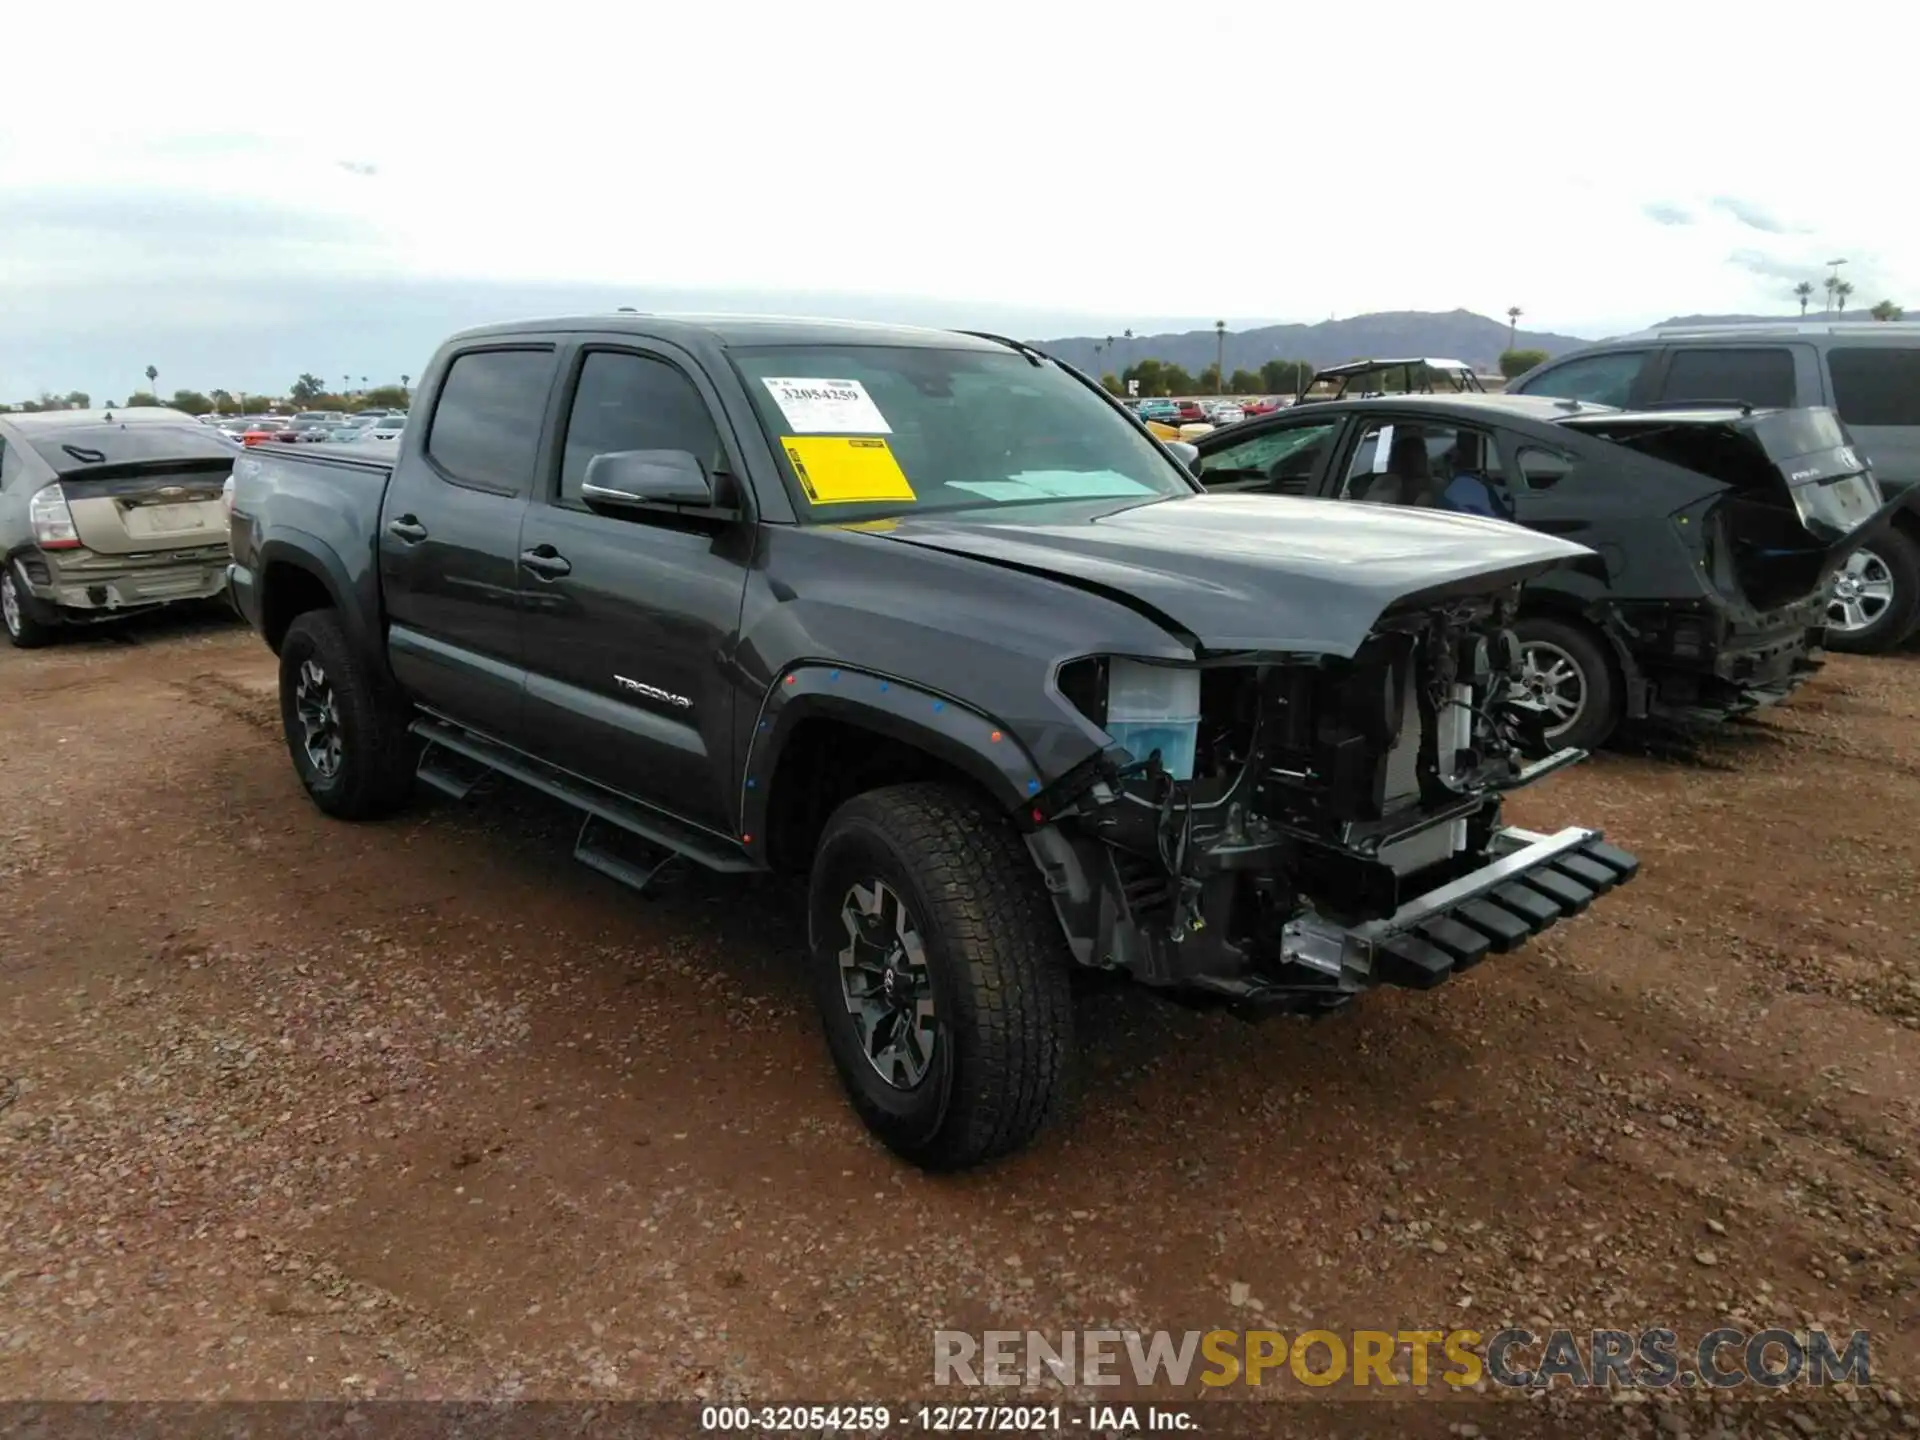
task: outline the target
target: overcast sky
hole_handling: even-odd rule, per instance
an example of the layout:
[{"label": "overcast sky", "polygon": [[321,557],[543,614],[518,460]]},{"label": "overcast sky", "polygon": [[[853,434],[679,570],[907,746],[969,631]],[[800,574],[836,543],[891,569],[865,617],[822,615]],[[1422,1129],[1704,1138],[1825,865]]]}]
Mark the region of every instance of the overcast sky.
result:
[{"label": "overcast sky", "polygon": [[9,16],[0,167],[0,400],[75,387],[116,399],[156,364],[161,386],[284,388],[298,369],[382,380],[418,370],[442,327],[584,304],[688,302],[1002,327],[1029,335],[1159,329],[1220,316],[1237,325],[1394,309],[1525,309],[1524,327],[1586,335],[1614,333],[1677,313],[1788,310],[1791,284],[1846,256],[1856,307],[1886,297],[1920,308],[1920,201],[1894,161],[1919,21],[1893,6],[1648,5],[1432,4],[1235,5],[803,3],[260,6],[192,13],[108,2],[60,18],[52,6]]}]

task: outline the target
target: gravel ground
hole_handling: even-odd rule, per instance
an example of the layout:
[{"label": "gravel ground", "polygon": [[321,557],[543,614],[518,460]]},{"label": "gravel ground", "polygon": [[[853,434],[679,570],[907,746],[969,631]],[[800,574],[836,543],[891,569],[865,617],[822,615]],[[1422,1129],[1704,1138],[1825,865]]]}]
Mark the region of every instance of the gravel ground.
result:
[{"label": "gravel ground", "polygon": [[[322,818],[300,795],[278,737],[271,656],[225,622],[162,620],[31,654],[0,649],[0,1398],[508,1397],[892,1400],[931,1394],[931,1329],[1593,1327],[1871,1329],[1875,1383],[1839,1402],[1714,1409],[1699,1395],[1632,1403],[1432,1400],[1393,1422],[1393,1434],[1491,1434],[1526,1411],[1603,1435],[1868,1434],[1920,1432],[1920,830],[1920,654],[1836,662],[1789,706],[1688,748],[1602,756],[1519,797],[1513,818],[1539,828],[1594,822],[1644,858],[1643,878],[1532,945],[1428,994],[1381,992],[1326,1022],[1251,1025],[1111,986],[1081,996],[1082,1085],[1074,1111],[1031,1151],[986,1173],[931,1180],[870,1143],[839,1097],[795,963],[802,914],[791,890],[688,875],[645,900],[571,863],[568,817],[512,788],[463,805],[425,799],[395,822],[352,828]],[[1263,1405],[1262,1416],[1315,1434],[1369,1406]]]}]

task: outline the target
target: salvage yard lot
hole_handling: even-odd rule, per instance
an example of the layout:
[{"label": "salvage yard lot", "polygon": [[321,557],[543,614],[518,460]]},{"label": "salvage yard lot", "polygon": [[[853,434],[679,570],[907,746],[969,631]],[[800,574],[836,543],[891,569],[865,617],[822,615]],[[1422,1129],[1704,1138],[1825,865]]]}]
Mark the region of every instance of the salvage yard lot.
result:
[{"label": "salvage yard lot", "polygon": [[163,620],[29,654],[0,649],[0,1396],[546,1395],[885,1400],[929,1394],[933,1328],[1396,1328],[1749,1324],[1872,1329],[1876,1381],[1920,1387],[1920,653],[1835,662],[1788,706],[1695,745],[1602,756],[1525,794],[1513,817],[1538,829],[1593,822],[1643,858],[1643,876],[1576,921],[1427,995],[1380,991],[1326,1022],[1248,1025],[1122,987],[1089,987],[1077,1011],[1084,1062],[1074,1113],[1022,1156],[963,1178],[933,1179],[892,1160],[858,1125],[835,1084],[795,960],[804,922],[796,894],[692,873],[645,900],[572,863],[567,815],[512,787],[466,805],[424,798],[395,822],[354,828],[324,819],[302,796],[279,739],[271,656],[225,622]]}]

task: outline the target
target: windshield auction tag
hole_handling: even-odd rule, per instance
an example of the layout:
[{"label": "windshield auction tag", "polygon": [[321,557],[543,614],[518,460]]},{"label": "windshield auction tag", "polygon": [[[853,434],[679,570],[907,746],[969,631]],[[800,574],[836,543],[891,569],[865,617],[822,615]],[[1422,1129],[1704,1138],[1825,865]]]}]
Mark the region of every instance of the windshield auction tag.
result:
[{"label": "windshield auction tag", "polygon": [[788,436],[780,440],[797,478],[809,501],[815,505],[844,504],[918,500],[886,441],[878,437]]},{"label": "windshield auction tag", "polygon": [[762,378],[766,385],[792,429],[803,434],[846,434],[879,435],[893,433],[881,412],[858,379],[802,378]]}]

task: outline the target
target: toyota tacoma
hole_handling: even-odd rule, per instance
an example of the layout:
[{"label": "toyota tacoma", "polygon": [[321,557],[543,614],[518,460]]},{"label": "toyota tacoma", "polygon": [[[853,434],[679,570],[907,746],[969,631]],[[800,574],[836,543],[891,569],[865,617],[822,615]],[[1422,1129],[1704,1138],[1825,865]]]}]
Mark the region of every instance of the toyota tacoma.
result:
[{"label": "toyota tacoma", "polygon": [[1428,988],[1574,913],[1637,872],[1636,859],[1584,825],[1536,834],[1502,824],[1503,795],[1582,757],[1541,750],[1540,713],[1511,700],[1522,653],[1512,627],[1523,582],[1590,553],[1574,542],[1475,517],[1202,492],[1187,449],[1163,445],[1086,377],[1026,345],[987,335],[835,323],[620,314],[473,329],[437,352],[397,446],[255,448],[237,459],[231,493],[234,597],[279,657],[282,719],[294,768],[317,806],[345,820],[378,816],[405,801],[416,779],[459,796],[490,773],[521,780],[580,812],[579,859],[637,886],[675,856],[727,873],[782,871],[808,876],[808,963],[832,1058],[860,1117],[894,1151],[927,1168],[960,1168],[1016,1149],[1043,1124],[1071,1061],[1070,971],[1088,966],[1257,1011],[1326,1012],[1379,983]]}]

